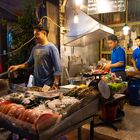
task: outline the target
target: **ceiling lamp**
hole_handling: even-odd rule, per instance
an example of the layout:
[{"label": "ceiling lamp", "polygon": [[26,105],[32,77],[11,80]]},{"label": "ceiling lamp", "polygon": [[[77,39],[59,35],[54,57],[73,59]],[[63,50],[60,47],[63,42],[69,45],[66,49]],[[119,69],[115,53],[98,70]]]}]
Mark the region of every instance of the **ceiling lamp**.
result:
[{"label": "ceiling lamp", "polygon": [[126,0],[126,7],[125,5],[126,9],[126,13],[125,24],[122,30],[123,30],[123,34],[126,35],[130,34],[129,33],[130,28],[127,24],[128,20],[128,0]]},{"label": "ceiling lamp", "polygon": [[78,14],[75,14],[74,17],[73,21],[75,24],[79,23],[79,19]]},{"label": "ceiling lamp", "polygon": [[130,27],[126,24],[125,24],[122,30],[123,30],[123,34],[126,35],[130,34],[129,33]]}]

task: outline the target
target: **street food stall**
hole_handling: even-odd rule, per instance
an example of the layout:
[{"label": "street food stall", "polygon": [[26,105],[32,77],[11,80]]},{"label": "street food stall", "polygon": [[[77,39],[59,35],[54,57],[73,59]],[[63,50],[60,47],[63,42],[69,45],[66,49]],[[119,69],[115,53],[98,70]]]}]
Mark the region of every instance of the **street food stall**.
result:
[{"label": "street food stall", "polygon": [[[115,30],[104,24],[105,22],[98,20],[103,20],[104,16],[97,16],[97,21],[94,15],[89,15],[84,10],[79,8],[80,6],[76,7],[72,1],[65,0],[60,2],[60,13],[56,14],[60,16],[60,26],[53,21],[50,27],[52,32],[57,30],[51,26],[54,25],[60,28],[60,45],[59,43],[62,63],[62,72],[61,82],[62,86],[59,87],[57,82],[58,89],[53,90],[45,85],[44,87],[26,87],[18,85],[12,83],[8,83],[8,80],[0,79],[0,127],[10,131],[21,138],[26,138],[30,140],[51,140],[63,136],[67,133],[75,129],[78,129],[78,140],[81,140],[81,127],[85,124],[90,123],[90,132],[89,136],[90,140],[93,140],[94,136],[94,127],[99,125],[94,122],[94,116],[99,114],[99,118],[109,126],[116,130],[112,123],[116,120],[118,110],[123,111],[122,106],[124,105],[126,96],[124,95],[128,89],[129,97],[129,102],[134,105],[140,105],[139,91],[140,87],[140,71],[134,71],[132,67],[128,70],[126,69],[127,76],[129,77],[128,81],[124,81],[119,77],[105,69],[105,65],[111,60],[103,58],[101,53],[110,54],[109,49],[105,52],[102,46],[105,45],[104,40],[107,36],[114,33]],[[46,16],[41,18],[42,26],[45,18],[52,21],[52,19]],[[80,21],[74,24],[73,19],[77,15]],[[10,72],[0,73],[0,77],[6,74]],[[92,6],[88,13],[92,12]],[[67,76],[65,83],[65,72]],[[99,13],[98,11],[94,11],[93,13]],[[116,8],[114,12],[118,12]],[[112,4],[117,4],[112,1]],[[124,11],[125,5],[124,6],[122,12]],[[85,65],[88,69],[84,68]],[[89,5],[91,1],[88,1]],[[66,73],[64,70],[66,67]]]},{"label": "street food stall", "polygon": [[[111,75],[109,74],[102,73],[102,76],[100,80],[106,82],[105,86],[98,84],[99,88],[93,85],[92,86],[82,85],[68,85],[60,87],[60,89],[48,91],[48,88],[45,92],[45,88],[37,87],[25,87],[14,84],[9,84],[10,90],[10,94],[1,96],[0,101],[0,126],[10,131],[19,135],[19,137],[32,139],[35,140],[53,139],[59,136],[63,136],[65,133],[77,128],[79,133],[78,137],[80,140],[81,134],[81,126],[85,124],[85,123],[89,123],[91,127],[90,128],[90,139],[92,140],[93,138],[94,116],[97,115],[100,109],[99,107],[101,103],[99,100],[103,98],[110,101],[110,99],[116,100],[112,95],[118,92],[123,93],[124,89],[127,87],[127,83],[123,83],[117,79],[112,79]],[[109,92],[103,87],[107,87]],[[113,83],[116,81],[118,83]],[[91,76],[95,76],[94,74]]]}]

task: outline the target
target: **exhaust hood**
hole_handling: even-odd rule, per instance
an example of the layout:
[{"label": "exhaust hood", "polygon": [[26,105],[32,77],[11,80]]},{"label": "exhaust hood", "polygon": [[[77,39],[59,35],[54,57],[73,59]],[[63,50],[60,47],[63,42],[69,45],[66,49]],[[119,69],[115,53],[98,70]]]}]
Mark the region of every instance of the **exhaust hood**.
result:
[{"label": "exhaust hood", "polygon": [[68,7],[67,6],[66,15],[66,21],[65,26],[68,31],[65,35],[64,33],[64,45],[77,46],[85,46],[89,45],[106,37],[110,34],[114,34],[114,30],[109,27],[106,26],[100,23],[91,17],[87,15],[87,14],[80,10],[79,9],[78,15],[79,19],[79,23],[75,24],[74,22],[73,24],[74,13],[75,12]]}]

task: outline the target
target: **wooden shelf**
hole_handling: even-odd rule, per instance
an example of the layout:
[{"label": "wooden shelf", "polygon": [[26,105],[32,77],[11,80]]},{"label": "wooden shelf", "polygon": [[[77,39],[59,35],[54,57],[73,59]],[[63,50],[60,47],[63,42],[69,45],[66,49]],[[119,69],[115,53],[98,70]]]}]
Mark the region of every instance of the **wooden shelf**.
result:
[{"label": "wooden shelf", "polygon": [[[121,23],[119,24],[113,24],[107,25],[110,27],[120,27],[125,25],[125,23]],[[127,24],[131,26],[136,25],[140,25],[140,21],[135,21],[137,22],[128,22]]]},{"label": "wooden shelf", "polygon": [[131,55],[132,55],[133,52],[131,51],[127,51],[126,54]]},{"label": "wooden shelf", "polygon": [[[111,51],[103,51],[100,53],[105,54],[111,54]],[[131,55],[132,55],[133,52],[131,51],[127,51],[126,54]]]},{"label": "wooden shelf", "polygon": [[105,54],[111,54],[111,51],[103,51],[100,53]]}]

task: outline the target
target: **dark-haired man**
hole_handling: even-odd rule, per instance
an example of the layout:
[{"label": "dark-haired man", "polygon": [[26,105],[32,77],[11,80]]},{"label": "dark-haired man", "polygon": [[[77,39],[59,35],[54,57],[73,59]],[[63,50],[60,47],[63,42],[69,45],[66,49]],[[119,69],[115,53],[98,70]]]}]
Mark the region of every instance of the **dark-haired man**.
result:
[{"label": "dark-haired man", "polygon": [[18,69],[25,69],[33,65],[34,65],[34,86],[41,86],[41,87],[45,85],[52,86],[58,86],[60,80],[61,70],[60,59],[58,50],[55,46],[55,45],[49,42],[48,39],[48,34],[49,32],[47,27],[42,25],[36,25],[38,26],[34,26],[34,36],[37,42],[37,45],[33,47],[32,51],[29,58],[26,62],[22,64],[9,67],[8,71],[14,71]]},{"label": "dark-haired man", "polygon": [[138,48],[135,49],[132,55],[132,63],[134,67],[135,70],[138,71],[136,70],[140,71],[140,36],[137,36],[137,38],[135,40],[137,44]]},{"label": "dark-haired man", "polygon": [[111,71],[111,72],[115,73],[117,77],[121,76],[122,80],[126,80],[126,75],[125,71],[126,61],[125,51],[124,48],[123,48],[117,43],[119,42],[117,36],[113,35],[109,35],[111,36],[108,36],[108,41],[107,39],[108,46],[112,49],[111,54],[111,63],[107,64],[105,67],[105,69],[110,69]]}]

